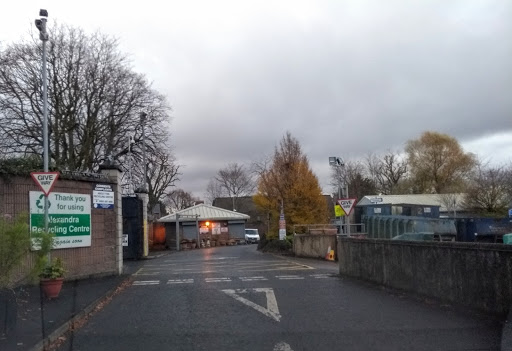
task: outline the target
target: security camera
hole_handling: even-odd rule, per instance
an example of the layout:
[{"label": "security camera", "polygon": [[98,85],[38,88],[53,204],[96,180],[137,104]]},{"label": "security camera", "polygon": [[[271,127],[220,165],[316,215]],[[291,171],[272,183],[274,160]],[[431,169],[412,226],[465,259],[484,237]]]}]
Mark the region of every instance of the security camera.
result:
[{"label": "security camera", "polygon": [[48,17],[48,11],[44,9],[40,9],[39,15],[43,17]]},{"label": "security camera", "polygon": [[43,31],[43,21],[40,19],[36,19],[35,22],[35,24],[37,28],[39,31]]}]

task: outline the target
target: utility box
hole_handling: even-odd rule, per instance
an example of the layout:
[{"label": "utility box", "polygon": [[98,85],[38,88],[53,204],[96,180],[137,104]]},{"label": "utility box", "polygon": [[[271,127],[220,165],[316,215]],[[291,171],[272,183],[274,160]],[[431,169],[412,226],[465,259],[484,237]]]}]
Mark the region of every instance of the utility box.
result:
[{"label": "utility box", "polygon": [[512,245],[512,233],[507,233],[509,234],[504,234],[503,237],[503,244]]}]

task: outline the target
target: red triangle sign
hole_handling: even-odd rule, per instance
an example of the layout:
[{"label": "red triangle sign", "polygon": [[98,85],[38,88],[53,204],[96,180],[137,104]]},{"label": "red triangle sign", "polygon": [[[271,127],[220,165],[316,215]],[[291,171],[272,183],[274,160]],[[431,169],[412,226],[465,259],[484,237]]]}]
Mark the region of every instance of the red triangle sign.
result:
[{"label": "red triangle sign", "polygon": [[355,198],[349,198],[347,199],[341,199],[337,200],[338,204],[342,207],[343,211],[349,216],[355,204],[357,199]]},{"label": "red triangle sign", "polygon": [[32,177],[36,183],[41,189],[45,195],[46,196],[48,196],[52,189],[59,175],[59,172],[31,172]]}]

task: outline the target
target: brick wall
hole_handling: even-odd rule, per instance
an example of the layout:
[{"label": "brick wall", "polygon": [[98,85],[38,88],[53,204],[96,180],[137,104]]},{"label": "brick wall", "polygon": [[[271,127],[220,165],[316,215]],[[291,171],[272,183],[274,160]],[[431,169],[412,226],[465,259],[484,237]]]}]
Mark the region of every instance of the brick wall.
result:
[{"label": "brick wall", "polygon": [[[92,207],[92,192],[96,183],[106,184],[111,183],[107,178],[102,178],[93,180],[83,180],[59,179],[52,190],[56,192],[87,194],[91,196],[91,247],[58,249],[52,250],[52,257],[61,257],[67,271],[65,278],[69,279],[100,275],[117,274],[118,260],[116,253],[117,237],[118,233],[117,228],[116,213],[114,209],[96,209]],[[8,177],[2,176],[0,180],[0,214],[14,216],[24,213],[29,214],[29,191],[41,191],[30,177]],[[15,281],[23,281],[33,264],[35,255],[30,254],[15,275]]]}]

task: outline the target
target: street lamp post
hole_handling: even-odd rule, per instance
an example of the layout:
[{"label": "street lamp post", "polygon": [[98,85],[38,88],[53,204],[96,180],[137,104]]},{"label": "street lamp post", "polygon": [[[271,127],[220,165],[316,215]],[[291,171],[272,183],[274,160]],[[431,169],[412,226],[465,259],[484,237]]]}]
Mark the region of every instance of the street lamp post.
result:
[{"label": "street lamp post", "polygon": [[[47,58],[47,51],[46,44],[49,38],[46,28],[48,13],[46,9],[40,9],[39,15],[40,19],[35,19],[35,24],[40,33],[39,37],[42,42],[42,80],[43,92],[42,96],[43,104],[43,162],[44,172],[49,172],[49,153],[48,130],[48,117],[47,74],[46,64]],[[48,210],[49,204],[48,197],[46,194],[44,201],[44,220],[45,232],[48,232],[49,221]],[[50,260],[50,253],[48,253],[48,260]]]},{"label": "street lamp post", "polygon": [[147,182],[147,167],[146,150],[145,129],[145,124],[147,116],[148,115],[144,112],[140,113],[140,118],[142,126],[142,130],[143,160],[143,187],[144,191],[148,191]]},{"label": "street lamp post", "polygon": [[[329,157],[329,165],[338,169],[345,166],[344,162],[343,161],[340,157]],[[347,235],[350,236],[350,226],[349,221],[348,214],[346,214],[344,222],[346,229]],[[342,198],[341,197],[341,174],[338,178],[338,199]],[[345,186],[345,197],[348,198],[348,183],[346,178],[346,176],[344,180]]]}]

